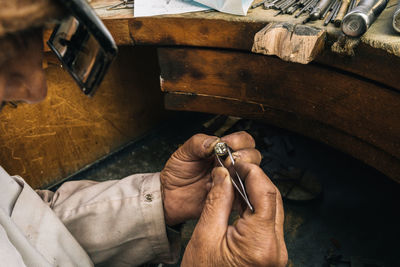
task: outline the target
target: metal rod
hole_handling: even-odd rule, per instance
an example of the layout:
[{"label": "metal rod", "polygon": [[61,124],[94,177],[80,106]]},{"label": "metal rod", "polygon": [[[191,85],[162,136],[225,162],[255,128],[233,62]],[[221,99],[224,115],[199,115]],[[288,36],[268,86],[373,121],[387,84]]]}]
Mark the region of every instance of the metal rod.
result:
[{"label": "metal rod", "polygon": [[343,0],[342,3],[342,4],[336,17],[334,21],[334,25],[337,27],[339,27],[341,24],[342,20],[346,13],[349,7],[350,1],[351,0]]},{"label": "metal rod", "polygon": [[336,18],[337,15],[342,4],[342,0],[339,0],[339,3],[334,10],[332,10],[333,15],[332,16],[330,22],[331,22],[333,23],[335,18]]},{"label": "metal rod", "polygon": [[328,25],[333,15],[337,5],[339,4],[339,0],[336,0],[334,3],[334,4],[331,11],[325,20],[323,24],[324,26]]},{"label": "metal rod", "polygon": [[354,10],[354,8],[357,4],[357,0],[352,0],[348,10],[349,13],[353,8]]},{"label": "metal rod", "polygon": [[305,4],[303,8],[295,15],[295,18],[298,18],[301,14],[305,12],[312,3],[316,1],[317,0],[308,0]]},{"label": "metal rod", "polygon": [[287,9],[286,13],[291,15],[295,12],[300,8],[300,6],[298,3],[297,5],[291,6],[291,7]]},{"label": "metal rod", "polygon": [[277,3],[282,0],[274,0],[271,2],[264,2],[263,9],[268,9],[274,7],[276,3]]},{"label": "metal rod", "polygon": [[321,16],[325,11],[328,7],[332,0],[321,0],[313,9],[311,13],[310,14],[310,19],[312,20],[316,20],[321,18]]},{"label": "metal rod", "polygon": [[252,9],[256,8],[262,5],[266,2],[268,2],[268,0],[263,0],[265,1],[261,1],[252,5],[251,8]]},{"label": "metal rod", "polygon": [[393,16],[392,25],[395,31],[399,33],[400,33],[400,0],[399,1],[396,8],[394,13]]},{"label": "metal rod", "polygon": [[322,15],[321,17],[322,18],[320,19],[325,18],[329,11],[332,11],[334,4],[335,6],[336,1],[331,1],[330,5],[329,6]]}]

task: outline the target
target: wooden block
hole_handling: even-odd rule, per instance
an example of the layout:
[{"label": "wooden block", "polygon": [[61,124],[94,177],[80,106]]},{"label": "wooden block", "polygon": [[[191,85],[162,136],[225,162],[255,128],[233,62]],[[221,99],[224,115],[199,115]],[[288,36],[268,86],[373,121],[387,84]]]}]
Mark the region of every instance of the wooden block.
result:
[{"label": "wooden block", "polygon": [[48,95],[44,102],[32,105],[23,104],[15,109],[5,108],[0,114],[0,163],[11,175],[20,175],[34,188],[43,187],[56,183],[87,165],[124,145],[147,132],[165,117],[159,85],[159,76],[157,64],[156,50],[151,48],[120,47],[120,53],[100,87],[92,99],[83,95],[68,73],[61,68],[52,54],[46,54],[48,65],[46,71],[48,86]]},{"label": "wooden block", "polygon": [[305,25],[296,25],[288,23],[271,23],[255,34],[252,52],[267,55],[275,55],[286,61],[306,64],[314,60],[317,55],[321,52],[324,47],[325,42],[326,30],[318,29],[318,28]]},{"label": "wooden block", "polygon": [[[269,122],[285,128],[297,127],[297,131],[327,143],[360,159],[378,168],[384,164],[379,158],[382,153],[386,153],[385,159],[393,158],[387,162],[398,162],[400,158],[400,94],[396,91],[379,86],[363,79],[314,64],[304,65],[284,62],[276,58],[248,53],[221,51],[205,49],[189,49],[159,48],[159,57],[163,91],[168,92],[189,94],[199,97],[211,97],[218,99],[244,102],[232,113],[228,104],[216,108],[210,103],[204,104],[204,110],[198,109],[193,110],[220,113],[225,108],[224,113],[244,117],[263,118],[269,121],[271,109],[284,115]],[[374,147],[375,154],[364,154],[371,149],[362,150],[351,143],[365,143],[365,146]],[[180,109],[192,111],[196,97],[189,102],[180,103]],[[252,106],[251,112],[245,109],[242,115],[241,110],[244,104]],[[307,125],[317,129],[299,128],[304,121],[308,121]],[[297,126],[288,122],[294,115],[298,121]],[[389,169],[382,172],[391,173],[392,178],[400,180]],[[348,136],[347,142],[341,142],[340,138],[344,135]],[[168,108],[179,105],[166,102]],[[330,131],[334,132],[330,136],[326,133]],[[326,129],[318,135],[321,128]],[[375,164],[374,160],[381,162]],[[393,167],[393,171],[399,168]]]}]

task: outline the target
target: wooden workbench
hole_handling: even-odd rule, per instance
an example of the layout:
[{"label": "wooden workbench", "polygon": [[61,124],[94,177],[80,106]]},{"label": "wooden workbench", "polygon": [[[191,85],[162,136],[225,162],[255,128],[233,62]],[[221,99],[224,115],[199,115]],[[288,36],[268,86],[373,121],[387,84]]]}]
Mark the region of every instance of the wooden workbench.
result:
[{"label": "wooden workbench", "polygon": [[133,10],[107,11],[105,7],[118,1],[95,0],[92,4],[120,45],[149,45],[158,47],[159,62],[161,70],[161,89],[165,94],[165,104],[168,109],[197,111],[222,114],[226,114],[259,119],[278,126],[292,130],[327,144],[351,155],[374,167],[390,177],[400,182],[400,70],[395,66],[400,66],[400,36],[396,35],[390,26],[395,1],[391,1],[388,7],[355,48],[353,56],[339,55],[331,51],[331,46],[341,33],[338,29],[330,25],[324,29],[319,21],[309,25],[326,30],[326,40],[323,50],[312,63],[306,65],[285,62],[276,57],[251,53],[255,34],[269,23],[283,21],[296,25],[304,19],[286,15],[274,17],[275,12],[258,8],[250,11],[246,17],[229,15],[217,12],[202,12],[151,17],[133,18]]},{"label": "wooden workbench", "polygon": [[[400,183],[400,74],[396,66],[400,66],[400,37],[396,36],[388,26],[393,8],[385,11],[355,49],[353,57],[337,55],[329,50],[339,33],[333,26],[326,28],[326,40],[322,52],[308,65],[286,62],[274,56],[268,56],[251,53],[254,35],[271,22],[285,21],[294,25],[303,19],[295,20],[289,16],[272,16],[276,11],[266,11],[260,8],[250,11],[247,17],[234,16],[215,12],[201,12],[179,15],[133,18],[133,9],[107,11],[106,7],[120,0],[92,0],[92,5],[108,27],[120,48],[120,54],[94,98],[90,99],[82,95],[68,74],[60,68],[50,53],[46,53],[45,61],[49,95],[45,101],[36,105],[23,105],[15,109],[6,108],[0,114],[0,165],[12,174],[20,174],[34,187],[42,187],[59,181],[130,142],[158,123],[163,117],[160,89],[164,92],[164,104],[167,109],[197,111],[238,116],[258,119],[303,134],[347,153],[374,167]],[[320,23],[314,23],[315,28],[321,28]]]}]

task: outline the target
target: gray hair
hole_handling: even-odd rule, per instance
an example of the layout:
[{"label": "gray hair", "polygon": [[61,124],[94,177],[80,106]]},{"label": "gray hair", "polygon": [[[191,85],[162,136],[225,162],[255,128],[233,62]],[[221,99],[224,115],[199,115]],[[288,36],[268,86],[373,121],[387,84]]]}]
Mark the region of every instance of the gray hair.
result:
[{"label": "gray hair", "polygon": [[35,28],[39,28],[51,21],[64,16],[64,11],[57,0],[0,0],[0,65],[13,56],[17,51],[22,37],[21,38],[23,32],[28,31]]}]

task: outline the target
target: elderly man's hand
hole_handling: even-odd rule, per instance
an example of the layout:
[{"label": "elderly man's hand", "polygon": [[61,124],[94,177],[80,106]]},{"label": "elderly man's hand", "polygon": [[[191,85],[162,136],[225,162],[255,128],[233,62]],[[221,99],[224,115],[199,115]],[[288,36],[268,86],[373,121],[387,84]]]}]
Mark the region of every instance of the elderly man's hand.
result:
[{"label": "elderly man's hand", "polygon": [[190,241],[186,249],[181,266],[264,266],[271,266],[278,267],[287,265],[287,250],[284,242],[283,229],[284,214],[281,196],[277,189],[259,167],[253,164],[238,161],[235,166],[240,176],[244,178],[249,198],[255,209],[254,214],[247,208],[233,226],[228,226],[228,220],[234,199],[234,190],[227,170],[223,168],[216,168],[212,174],[214,184],[208,195],[204,209]]},{"label": "elderly man's hand", "polygon": [[[214,146],[220,139],[214,136],[210,136],[203,134],[197,134],[184,143],[169,159],[161,173],[161,181],[162,185],[164,210],[166,223],[171,226],[185,221],[189,219],[198,218],[202,211],[207,194],[211,188],[211,172],[215,165],[215,157],[213,153]],[[251,162],[255,164],[259,164],[261,160],[261,156],[258,150],[255,149],[255,143],[253,138],[246,132],[237,132],[223,137],[222,136],[221,141],[225,142],[235,151],[234,156],[246,162]]]}]

